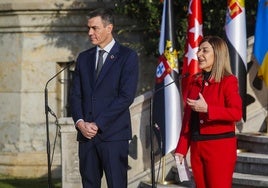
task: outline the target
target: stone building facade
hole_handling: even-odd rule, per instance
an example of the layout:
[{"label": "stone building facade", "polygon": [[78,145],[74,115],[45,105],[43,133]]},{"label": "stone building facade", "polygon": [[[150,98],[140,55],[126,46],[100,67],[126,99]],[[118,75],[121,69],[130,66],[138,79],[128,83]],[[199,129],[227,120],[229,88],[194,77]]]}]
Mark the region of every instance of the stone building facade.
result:
[{"label": "stone building facade", "polygon": [[[0,0],[0,7],[0,107],[0,173],[9,175],[30,177],[35,176],[46,176],[47,170],[47,144],[44,91],[46,87],[48,94],[48,105],[58,117],[63,117],[68,115],[66,104],[66,84],[68,84],[68,73],[73,69],[71,67],[58,76],[47,83],[49,79],[64,67],[67,63],[75,60],[79,52],[91,47],[87,34],[87,22],[86,15],[89,10],[99,7],[108,7],[113,8],[115,2],[111,0]],[[53,151],[54,138],[57,135],[56,145],[53,160],[53,170],[56,174],[60,174],[60,135],[55,124],[55,118],[49,114],[49,135],[51,146],[51,155]],[[117,36],[117,40],[132,48],[133,42],[137,42],[141,39],[137,32],[125,32]],[[123,27],[127,30],[134,22],[124,21],[124,18],[118,17],[116,20],[116,32]],[[153,72],[150,70],[141,70],[140,79],[145,80],[144,76],[148,76],[148,72]],[[139,91],[144,87],[144,82],[139,84]],[[139,53],[140,57],[143,55]]]},{"label": "stone building facade", "polygon": [[[72,66],[55,78],[49,81],[66,63],[74,61],[80,51],[91,47],[87,36],[86,15],[89,10],[103,6],[114,7],[114,0],[0,0],[0,7],[0,160],[0,173],[20,177],[38,177],[47,176],[47,139],[44,92],[46,87],[48,92],[48,104],[58,118],[68,116],[68,109],[66,105],[68,75],[72,70]],[[247,122],[238,124],[238,131],[265,131],[265,119],[267,115],[268,89],[264,87],[258,90],[253,87],[253,81],[258,67],[253,63],[248,73],[248,92],[255,99],[247,108]],[[138,99],[139,103],[134,105],[142,104],[145,96],[147,103],[147,116],[148,114],[148,95],[142,93],[152,86],[156,59],[144,56],[141,51],[138,51],[140,58],[140,70]],[[52,163],[53,177],[61,176],[61,153],[60,134],[55,123],[55,118],[49,113],[49,135],[51,146],[51,151],[54,155]],[[143,39],[140,31],[131,30],[134,21],[126,21],[127,18],[117,17],[116,32],[122,28],[126,31],[116,36],[119,41],[131,47]],[[132,165],[146,163],[147,165],[138,167],[142,170],[149,167],[148,136],[144,135],[146,130],[136,119],[133,132],[137,134],[138,142],[142,143],[137,152],[139,153],[137,161],[130,161]],[[248,50],[248,63],[251,59],[252,49]],[[148,116],[143,118],[143,124],[148,125]],[[57,139],[54,152],[53,147],[55,135]],[[248,43],[252,46],[253,40],[249,38]],[[140,114],[144,112],[139,108]]]}]

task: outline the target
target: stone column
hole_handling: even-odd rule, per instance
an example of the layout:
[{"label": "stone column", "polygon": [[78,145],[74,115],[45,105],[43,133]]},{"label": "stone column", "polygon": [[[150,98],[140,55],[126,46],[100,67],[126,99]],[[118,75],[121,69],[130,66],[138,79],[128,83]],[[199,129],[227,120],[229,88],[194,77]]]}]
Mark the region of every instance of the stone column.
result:
[{"label": "stone column", "polygon": [[78,143],[76,140],[76,131],[73,122],[74,121],[70,118],[61,118],[59,122],[61,126],[61,144],[62,152],[61,150],[62,162],[62,187],[67,188],[80,188],[82,187],[81,183],[81,179],[79,171],[78,147]]}]

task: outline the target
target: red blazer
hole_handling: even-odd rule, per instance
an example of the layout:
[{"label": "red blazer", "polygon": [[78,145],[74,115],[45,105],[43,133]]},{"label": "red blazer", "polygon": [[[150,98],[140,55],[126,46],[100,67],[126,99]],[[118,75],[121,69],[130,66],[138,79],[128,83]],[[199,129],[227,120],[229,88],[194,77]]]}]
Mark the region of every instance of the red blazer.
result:
[{"label": "red blazer", "polygon": [[[212,79],[202,84],[202,76],[199,76],[191,82],[187,98],[193,99],[197,99],[200,91],[208,105],[208,113],[199,113],[200,127],[200,134],[219,134],[228,132],[235,131],[235,122],[241,120],[242,116],[242,101],[240,95],[239,96],[238,82],[237,78],[233,75],[225,76],[220,83],[217,83]],[[179,141],[176,149],[174,153],[180,153],[186,156],[190,143],[190,123],[191,112],[191,108],[186,103],[182,124],[182,128]],[[203,84],[203,91],[202,91],[202,86]]]}]

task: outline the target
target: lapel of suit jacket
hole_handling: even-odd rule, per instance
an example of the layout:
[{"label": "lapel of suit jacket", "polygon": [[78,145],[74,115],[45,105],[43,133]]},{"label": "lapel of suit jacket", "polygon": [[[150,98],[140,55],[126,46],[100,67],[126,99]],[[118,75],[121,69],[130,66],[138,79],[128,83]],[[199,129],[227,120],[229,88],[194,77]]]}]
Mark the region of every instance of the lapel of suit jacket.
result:
[{"label": "lapel of suit jacket", "polygon": [[118,57],[119,47],[120,46],[118,42],[116,42],[112,48],[107,56],[107,57],[100,73],[99,74],[99,75],[96,81],[96,85],[98,85],[105,76],[111,67],[116,61]]},{"label": "lapel of suit jacket", "polygon": [[95,76],[96,72],[95,70],[96,54],[96,50],[97,48],[96,47],[94,48],[93,49],[89,51],[86,61],[87,67],[89,73],[88,76],[89,82],[92,88],[95,84],[95,78],[96,74]]}]

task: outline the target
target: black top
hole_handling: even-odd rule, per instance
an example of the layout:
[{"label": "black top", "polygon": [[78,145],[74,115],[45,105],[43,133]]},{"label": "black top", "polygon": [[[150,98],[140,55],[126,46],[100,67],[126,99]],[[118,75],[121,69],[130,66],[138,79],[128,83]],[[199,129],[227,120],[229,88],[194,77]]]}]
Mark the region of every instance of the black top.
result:
[{"label": "black top", "polygon": [[[190,121],[191,132],[192,138],[200,135],[199,126],[199,112],[193,111],[192,109]],[[209,79],[211,72],[207,72],[203,71],[203,78],[202,85],[200,93],[204,92],[203,91],[204,83]],[[198,96],[197,100],[199,98]]]}]

